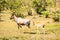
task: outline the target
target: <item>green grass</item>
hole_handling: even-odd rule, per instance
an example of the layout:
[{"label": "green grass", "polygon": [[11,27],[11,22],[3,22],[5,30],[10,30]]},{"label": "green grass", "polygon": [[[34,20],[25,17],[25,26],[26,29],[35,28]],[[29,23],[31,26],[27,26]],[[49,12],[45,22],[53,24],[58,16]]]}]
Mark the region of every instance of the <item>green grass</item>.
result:
[{"label": "green grass", "polygon": [[54,23],[56,24],[47,24],[46,27],[47,28],[55,29],[60,28],[60,24],[58,23]]}]

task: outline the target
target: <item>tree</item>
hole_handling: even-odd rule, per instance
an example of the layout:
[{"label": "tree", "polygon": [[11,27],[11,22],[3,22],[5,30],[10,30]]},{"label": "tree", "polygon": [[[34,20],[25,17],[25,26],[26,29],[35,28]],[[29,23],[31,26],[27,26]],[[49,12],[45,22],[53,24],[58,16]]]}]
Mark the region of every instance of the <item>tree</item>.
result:
[{"label": "tree", "polygon": [[0,0],[0,12],[6,8],[7,2],[4,0]]},{"label": "tree", "polygon": [[33,6],[31,7],[34,7],[37,13],[40,14],[41,14],[42,11],[46,11],[46,8],[47,4],[46,0],[33,0],[32,3]]}]

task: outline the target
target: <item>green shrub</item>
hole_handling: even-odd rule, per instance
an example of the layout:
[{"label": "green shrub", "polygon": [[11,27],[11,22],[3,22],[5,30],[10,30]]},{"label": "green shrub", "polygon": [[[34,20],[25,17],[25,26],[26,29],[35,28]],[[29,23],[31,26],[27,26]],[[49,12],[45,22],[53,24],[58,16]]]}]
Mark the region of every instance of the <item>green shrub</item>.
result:
[{"label": "green shrub", "polygon": [[38,14],[41,14],[42,11],[46,11],[46,8],[47,4],[46,0],[33,0],[32,2],[32,6]]},{"label": "green shrub", "polygon": [[18,8],[14,10],[11,11],[15,11],[15,13],[17,17],[21,17],[24,18],[25,17],[23,13],[21,11],[22,8]]},{"label": "green shrub", "polygon": [[59,11],[55,11],[54,13],[53,11],[54,15],[53,19],[55,22],[59,22],[60,18],[60,12]]},{"label": "green shrub", "polygon": [[20,17],[24,18],[24,15],[20,13],[15,14],[17,15],[15,16]]},{"label": "green shrub", "polygon": [[0,13],[3,9],[4,11],[4,9],[6,5],[6,1],[4,0],[0,0]]},{"label": "green shrub", "polygon": [[2,11],[6,9],[14,10],[21,7],[22,3],[21,4],[21,0],[0,0],[0,11]]},{"label": "green shrub", "polygon": [[44,18],[48,18],[49,16],[49,12],[47,11],[42,11],[41,13],[46,17]]},{"label": "green shrub", "polygon": [[55,17],[52,19],[56,22],[59,22],[59,17]]}]

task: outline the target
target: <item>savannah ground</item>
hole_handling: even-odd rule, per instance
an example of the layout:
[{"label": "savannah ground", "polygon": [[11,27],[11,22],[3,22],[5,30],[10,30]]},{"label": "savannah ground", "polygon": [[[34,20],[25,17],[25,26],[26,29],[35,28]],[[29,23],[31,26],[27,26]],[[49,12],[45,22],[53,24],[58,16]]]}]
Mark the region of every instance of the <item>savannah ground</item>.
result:
[{"label": "savannah ground", "polygon": [[[27,26],[22,26],[22,28],[19,28],[19,31],[18,28],[18,27],[15,21],[14,20],[10,20],[11,12],[9,11],[6,11],[2,12],[1,16],[2,15],[1,19],[3,20],[1,21],[0,22],[0,40],[60,40],[60,22],[54,22],[53,19],[49,18],[39,17],[39,15],[32,16],[28,16],[24,18],[30,19],[31,23],[30,28],[31,26],[30,30]],[[33,26],[33,22],[34,20],[35,24],[43,24],[44,22],[45,26],[45,27],[44,31],[42,28],[38,28],[38,32],[39,30],[38,34],[36,28],[37,28],[34,24]],[[44,32],[45,30],[45,34]]]}]

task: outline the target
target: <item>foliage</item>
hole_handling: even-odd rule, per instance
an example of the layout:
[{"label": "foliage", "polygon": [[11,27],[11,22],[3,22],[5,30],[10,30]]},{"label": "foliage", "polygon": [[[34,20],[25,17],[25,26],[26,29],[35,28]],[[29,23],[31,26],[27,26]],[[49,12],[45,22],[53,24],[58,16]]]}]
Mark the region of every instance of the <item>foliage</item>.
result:
[{"label": "foliage", "polygon": [[55,11],[54,13],[53,11],[54,15],[53,19],[55,22],[59,22],[60,18],[60,12],[59,11]]},{"label": "foliage", "polygon": [[20,10],[22,9],[18,8],[14,11],[14,10],[11,12],[15,12],[15,13],[17,17],[21,17],[24,18],[24,16],[21,12]]},{"label": "foliage", "polygon": [[21,4],[21,0],[0,0],[0,11],[4,10],[5,9],[16,10],[14,9],[20,8],[22,3]]},{"label": "foliage", "polygon": [[[6,9],[9,9],[13,11],[16,11],[17,16],[20,16],[21,18],[21,15],[24,16],[21,12],[21,8],[22,8],[24,3],[25,3],[25,4],[24,8],[26,6],[28,6],[28,10],[32,5],[32,9],[33,7],[38,14],[42,14],[45,15],[46,18],[48,18],[49,14],[46,10],[47,6],[51,6],[52,4],[52,0],[30,0],[26,2],[26,0],[25,1],[25,2],[23,1],[25,0],[0,0],[0,12]],[[57,13],[59,13],[57,10],[54,14],[56,18],[56,14],[60,15]],[[31,11],[28,11],[28,15],[32,15]],[[24,12],[26,10],[25,8]],[[54,17],[53,19],[55,19]],[[27,5],[27,3],[28,3],[28,4]],[[24,10],[22,10],[22,11],[23,11]]]},{"label": "foliage", "polygon": [[8,3],[4,0],[0,0],[0,12],[6,8],[7,4]]},{"label": "foliage", "polygon": [[49,12],[47,11],[42,11],[41,13],[46,17],[44,18],[48,18],[49,16]]},{"label": "foliage", "polygon": [[20,13],[16,13],[16,16],[19,17],[20,17],[24,18],[25,16],[24,15]]},{"label": "foliage", "polygon": [[52,19],[56,22],[59,22],[59,17],[55,17]]},{"label": "foliage", "polygon": [[14,9],[20,8],[22,3],[21,4],[21,0],[9,0],[8,2],[9,8],[12,10],[16,10]]},{"label": "foliage", "polygon": [[33,0],[32,3],[32,7],[34,7],[34,8],[38,14],[41,14],[42,11],[46,11],[46,8],[47,4],[46,0]]},{"label": "foliage", "polygon": [[13,11],[16,11],[16,16],[18,17],[22,17],[23,19],[24,16],[25,15],[21,14],[21,10],[20,12],[21,8],[22,5],[21,0],[10,0],[6,1],[8,2],[8,8]]},{"label": "foliage", "polygon": [[46,0],[46,1],[48,5],[48,7],[52,7],[52,1],[54,0]]}]

